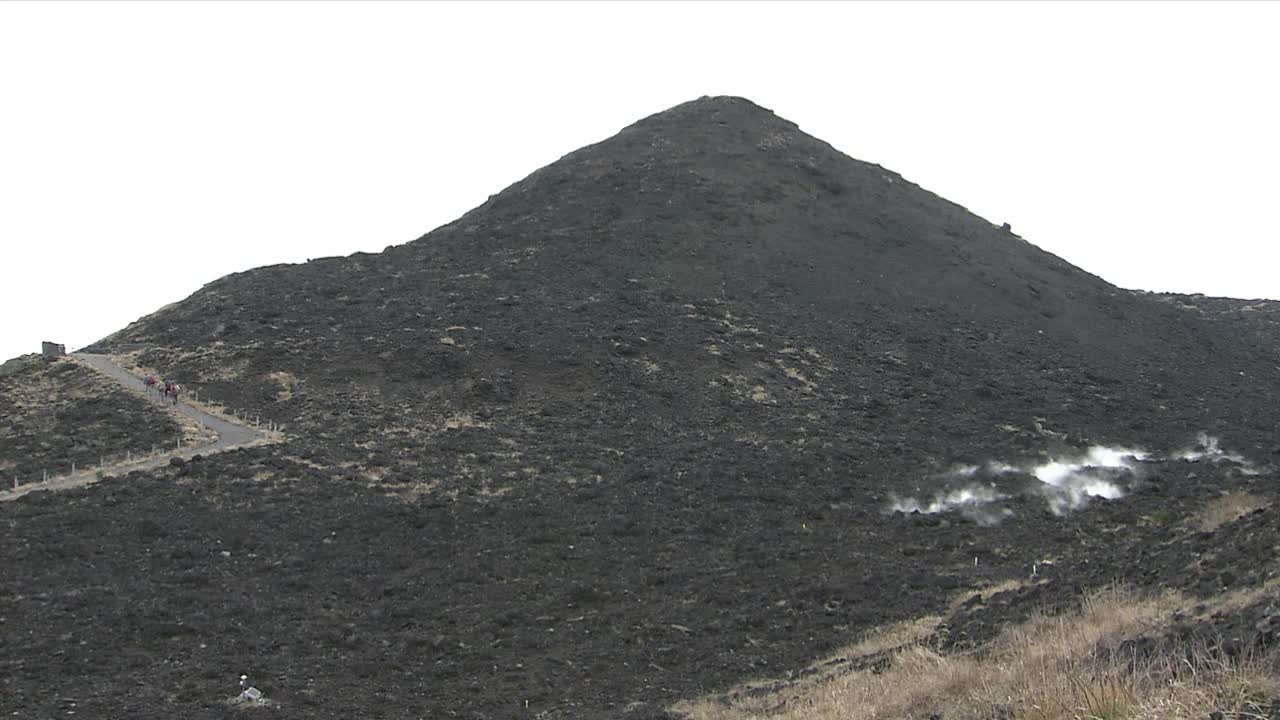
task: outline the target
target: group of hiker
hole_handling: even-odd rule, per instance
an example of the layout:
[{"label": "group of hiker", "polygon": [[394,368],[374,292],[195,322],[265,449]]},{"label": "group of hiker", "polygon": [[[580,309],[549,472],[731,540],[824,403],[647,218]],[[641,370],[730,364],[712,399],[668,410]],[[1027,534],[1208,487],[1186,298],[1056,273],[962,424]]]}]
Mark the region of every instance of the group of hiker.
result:
[{"label": "group of hiker", "polygon": [[181,389],[177,383],[170,381],[160,381],[153,375],[146,375],[143,380],[143,384],[148,391],[156,390],[161,393],[162,400],[165,399],[169,400],[176,406]]}]

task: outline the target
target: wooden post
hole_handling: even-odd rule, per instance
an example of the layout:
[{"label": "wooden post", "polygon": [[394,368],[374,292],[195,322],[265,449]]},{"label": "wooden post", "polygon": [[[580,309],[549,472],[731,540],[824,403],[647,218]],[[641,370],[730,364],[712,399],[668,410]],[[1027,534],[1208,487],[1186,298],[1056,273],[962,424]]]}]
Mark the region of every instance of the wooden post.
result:
[{"label": "wooden post", "polygon": [[47,469],[42,470],[43,475],[42,478],[42,482],[48,482],[48,476]]},{"label": "wooden post", "polygon": [[19,486],[19,480],[17,476],[15,474],[13,481],[13,486],[15,490],[17,490]]},{"label": "wooden post", "polygon": [[182,442],[182,438],[180,434],[176,441],[176,449],[181,449]]},{"label": "wooden post", "polygon": [[131,450],[128,450],[126,456],[126,461],[127,463],[132,461]]},{"label": "wooden post", "polygon": [[74,460],[71,463],[71,470],[72,474],[75,474],[76,470],[76,464]]}]

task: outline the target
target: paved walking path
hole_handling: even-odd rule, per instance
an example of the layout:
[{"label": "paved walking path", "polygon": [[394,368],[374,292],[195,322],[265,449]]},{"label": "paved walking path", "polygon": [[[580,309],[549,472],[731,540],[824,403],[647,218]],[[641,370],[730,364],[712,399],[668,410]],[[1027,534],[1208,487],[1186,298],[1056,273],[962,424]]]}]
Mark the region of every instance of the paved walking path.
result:
[{"label": "paved walking path", "polygon": [[92,468],[72,474],[51,478],[46,482],[28,484],[0,492],[0,501],[11,500],[35,490],[59,490],[90,485],[102,477],[117,475],[167,465],[173,457],[188,458],[197,454],[206,455],[246,446],[280,442],[284,439],[282,434],[242,424],[207,412],[180,400],[176,405],[159,397],[156,392],[148,390],[141,379],[118,365],[107,355],[76,353],[70,357],[106,375],[131,391],[163,406],[166,411],[175,412],[196,422],[217,434],[216,440],[197,446],[187,447],[141,458],[135,461],[118,463],[102,468]]}]

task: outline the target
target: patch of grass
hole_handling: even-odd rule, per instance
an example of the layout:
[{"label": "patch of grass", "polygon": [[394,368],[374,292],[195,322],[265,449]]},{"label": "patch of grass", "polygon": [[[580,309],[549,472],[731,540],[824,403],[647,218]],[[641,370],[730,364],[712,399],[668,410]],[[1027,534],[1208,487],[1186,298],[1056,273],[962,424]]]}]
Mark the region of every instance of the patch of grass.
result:
[{"label": "patch of grass", "polygon": [[[870,630],[857,642],[814,662],[802,673],[807,683],[816,683],[825,678],[830,678],[847,671],[850,666],[856,666],[885,655],[924,643],[938,628],[943,620],[942,616],[931,615],[903,621]],[[753,688],[775,688],[786,683],[765,681],[751,684]]]},{"label": "patch of grass", "polygon": [[0,378],[6,377],[41,368],[46,367],[48,363],[41,355],[35,354],[29,354],[16,357],[6,361],[0,364]]},{"label": "patch of grass", "polygon": [[488,428],[492,427],[492,423],[487,422],[480,420],[469,414],[461,413],[455,413],[444,420],[444,429],[451,430],[478,428]]},{"label": "patch of grass", "polygon": [[1161,508],[1148,515],[1143,516],[1139,522],[1140,525],[1162,527],[1170,525],[1174,523],[1178,520],[1178,515],[1173,510],[1166,508]]},{"label": "patch of grass", "polygon": [[1196,517],[1200,529],[1204,531],[1212,531],[1249,513],[1269,505],[1268,501],[1246,491],[1236,490],[1220,496],[1209,501]]},{"label": "patch of grass", "polygon": [[939,616],[927,616],[913,620],[898,622],[883,628],[878,628],[868,633],[857,643],[844,653],[852,657],[866,657],[923,643],[939,626],[943,618]]},{"label": "patch of grass", "polygon": [[[986,719],[1061,720],[1152,718],[1200,720],[1217,710],[1240,714],[1255,711],[1280,693],[1280,680],[1262,659],[1230,660],[1208,648],[1168,648],[1144,654],[1125,650],[1124,639],[1155,636],[1175,612],[1190,603],[1178,594],[1141,595],[1124,588],[1112,588],[1090,595],[1077,611],[1056,615],[1038,615],[1005,630],[987,646],[970,653],[943,654],[926,646],[920,634],[894,626],[885,636],[907,640],[881,668],[857,669],[768,686],[768,692],[729,693],[730,700],[707,698],[678,704],[671,709],[692,720],[872,720],[882,718],[926,719],[932,716]],[[926,618],[916,630],[928,627],[936,619]],[[884,646],[874,642],[867,649]]]},{"label": "patch of grass", "polygon": [[948,604],[949,608],[954,611],[965,605],[976,597],[984,597],[989,598],[1007,592],[1012,592],[1037,583],[1019,579],[1010,579],[979,589],[962,591],[951,598]]},{"label": "patch of grass", "polygon": [[279,388],[276,394],[276,402],[282,402],[291,398],[294,390],[298,384],[298,379],[290,373],[282,371],[277,371],[269,374],[268,379],[277,385]]}]

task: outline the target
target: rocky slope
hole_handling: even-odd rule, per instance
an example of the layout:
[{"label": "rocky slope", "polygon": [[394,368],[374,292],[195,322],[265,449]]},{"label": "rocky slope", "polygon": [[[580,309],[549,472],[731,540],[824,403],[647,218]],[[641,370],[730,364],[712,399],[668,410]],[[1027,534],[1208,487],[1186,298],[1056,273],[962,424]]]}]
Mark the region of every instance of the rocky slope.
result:
[{"label": "rocky slope", "polygon": [[40,481],[47,470],[50,475],[69,473],[73,461],[79,469],[98,465],[102,459],[146,454],[156,447],[168,447],[174,444],[181,430],[167,415],[87,368],[69,361],[48,362],[38,356],[24,356],[5,364],[12,371],[0,374],[0,487],[7,487],[16,476],[22,485]]},{"label": "rocky slope", "polygon": [[[94,350],[144,348],[137,360],[209,396],[286,424],[288,446],[242,451],[82,492],[15,502],[0,553],[6,567],[32,568],[0,586],[4,622],[23,631],[3,682],[15,708],[48,713],[63,695],[132,717],[216,717],[244,670],[288,717],[659,717],[673,700],[798,667],[874,625],[943,609],[956,592],[1042,571],[1049,581],[955,619],[953,636],[981,639],[989,626],[1120,578],[1207,592],[1230,570],[1233,583],[1262,583],[1274,570],[1258,530],[1199,570],[1183,571],[1183,550],[1215,543],[1193,521],[1205,502],[1230,489],[1270,498],[1278,409],[1265,396],[1280,380],[1280,337],[1245,311],[1120,290],[883,168],[851,159],[771,113],[739,98],[704,98],[652,116],[534,173],[448,226],[386,251],[233,274],[103,340]],[[54,564],[38,540],[87,526],[104,541],[64,543]],[[1142,448],[1139,456],[1082,466],[1091,445]],[[957,511],[908,515],[892,509],[941,509],[961,497]]]}]

